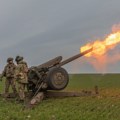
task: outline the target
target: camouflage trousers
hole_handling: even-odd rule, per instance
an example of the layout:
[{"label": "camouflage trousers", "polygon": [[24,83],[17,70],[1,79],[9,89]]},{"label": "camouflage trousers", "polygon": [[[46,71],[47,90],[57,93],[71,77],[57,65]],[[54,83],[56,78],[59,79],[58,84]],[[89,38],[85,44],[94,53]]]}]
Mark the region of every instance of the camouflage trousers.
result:
[{"label": "camouflage trousers", "polygon": [[18,94],[17,93],[16,87],[15,80],[14,78],[6,78],[5,85],[5,96],[8,97],[9,93],[9,89],[11,85],[14,95]]},{"label": "camouflage trousers", "polygon": [[20,100],[24,100],[25,98],[25,92],[26,84],[18,82],[18,92]]}]

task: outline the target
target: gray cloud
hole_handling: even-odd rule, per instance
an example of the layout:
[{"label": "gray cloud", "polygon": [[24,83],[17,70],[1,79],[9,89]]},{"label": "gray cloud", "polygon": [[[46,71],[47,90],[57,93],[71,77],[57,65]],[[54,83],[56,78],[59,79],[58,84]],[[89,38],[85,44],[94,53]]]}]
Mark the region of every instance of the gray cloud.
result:
[{"label": "gray cloud", "polygon": [[[12,1],[6,0],[0,0],[0,13],[1,17],[0,22],[0,49],[1,63],[0,68],[2,69],[6,59],[9,55],[14,57],[18,54],[25,56],[26,60],[28,61],[29,65],[36,65],[42,63],[48,59],[52,58],[56,56],[60,55],[64,56],[64,59],[78,53],[80,47],[88,42],[92,41],[99,37],[103,38],[102,37],[107,34],[111,32],[111,26],[115,24],[120,22],[120,17],[119,15],[120,11],[119,7],[120,1],[118,0],[100,0],[102,1],[96,0],[59,0],[61,1],[55,0],[10,0]],[[97,72],[91,65],[86,62],[83,62],[85,58],[82,58],[65,66],[69,72]],[[107,72],[120,72],[119,63],[116,65],[112,65],[107,68]],[[76,62],[80,60],[82,62]]]}]

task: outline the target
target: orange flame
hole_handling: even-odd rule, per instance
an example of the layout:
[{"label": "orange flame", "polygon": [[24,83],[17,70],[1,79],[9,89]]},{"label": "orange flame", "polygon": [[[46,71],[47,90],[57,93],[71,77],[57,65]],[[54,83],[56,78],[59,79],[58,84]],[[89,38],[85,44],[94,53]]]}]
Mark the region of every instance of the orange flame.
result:
[{"label": "orange flame", "polygon": [[85,55],[87,57],[93,57],[97,58],[105,54],[108,50],[113,49],[119,42],[120,44],[120,30],[107,36],[103,41],[99,40],[96,40],[96,41],[92,43],[88,43],[88,44],[80,48],[81,53],[82,52],[87,50],[91,48],[93,48],[93,51],[92,52]]}]

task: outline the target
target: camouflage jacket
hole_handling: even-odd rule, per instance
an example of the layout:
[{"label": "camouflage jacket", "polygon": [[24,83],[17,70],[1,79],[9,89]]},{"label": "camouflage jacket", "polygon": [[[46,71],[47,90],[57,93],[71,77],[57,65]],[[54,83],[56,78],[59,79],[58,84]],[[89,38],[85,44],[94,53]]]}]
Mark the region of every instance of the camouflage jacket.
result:
[{"label": "camouflage jacket", "polygon": [[14,63],[12,64],[7,64],[4,69],[2,74],[2,78],[4,75],[4,77],[9,78],[15,78],[16,65]]},{"label": "camouflage jacket", "polygon": [[28,71],[28,67],[26,62],[22,61],[20,61],[17,66],[16,69],[16,78],[19,83],[28,83],[28,76],[27,75]]}]

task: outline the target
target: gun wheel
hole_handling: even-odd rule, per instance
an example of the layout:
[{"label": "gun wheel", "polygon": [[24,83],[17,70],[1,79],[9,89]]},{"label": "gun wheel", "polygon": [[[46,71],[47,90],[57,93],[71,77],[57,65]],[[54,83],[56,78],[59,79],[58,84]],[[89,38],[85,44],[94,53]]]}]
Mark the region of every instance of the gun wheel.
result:
[{"label": "gun wheel", "polygon": [[67,85],[69,81],[69,76],[66,70],[60,67],[56,67],[58,68],[52,68],[48,74],[47,78],[48,84],[49,85],[51,89],[56,90],[60,90],[64,89]]}]

